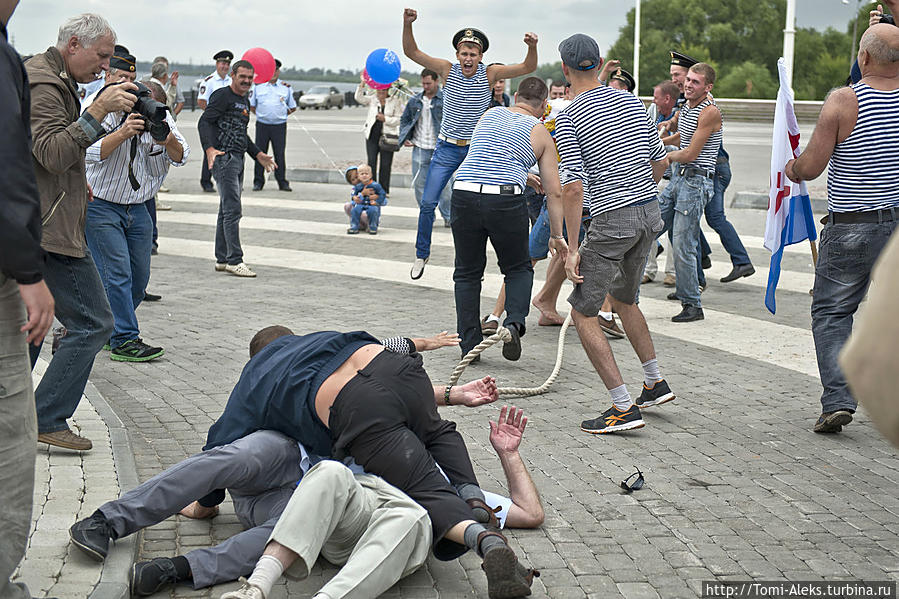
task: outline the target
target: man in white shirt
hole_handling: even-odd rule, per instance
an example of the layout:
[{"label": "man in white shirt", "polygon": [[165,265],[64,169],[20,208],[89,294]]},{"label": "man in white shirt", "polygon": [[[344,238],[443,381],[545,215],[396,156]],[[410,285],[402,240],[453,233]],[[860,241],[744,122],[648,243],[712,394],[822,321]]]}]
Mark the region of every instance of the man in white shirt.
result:
[{"label": "man in white shirt", "polygon": [[[170,165],[183,166],[189,153],[189,147],[177,129],[171,115],[165,111],[165,127],[149,132],[151,124],[141,114],[109,113],[101,124],[108,133],[86,150],[86,178],[93,191],[93,201],[88,205],[85,228],[87,241],[104,285],[114,318],[114,332],[108,343],[113,361],[148,362],[163,355],[164,348],[148,346],[141,340],[135,310],[143,299],[149,277],[153,225],[145,203],[156,194],[164,179]],[[123,53],[117,53],[111,58],[106,84],[135,80],[134,57]],[[165,95],[160,85],[150,83],[158,91],[157,102],[164,103]],[[85,108],[91,105],[98,95],[109,89],[105,88],[85,100]]]}]

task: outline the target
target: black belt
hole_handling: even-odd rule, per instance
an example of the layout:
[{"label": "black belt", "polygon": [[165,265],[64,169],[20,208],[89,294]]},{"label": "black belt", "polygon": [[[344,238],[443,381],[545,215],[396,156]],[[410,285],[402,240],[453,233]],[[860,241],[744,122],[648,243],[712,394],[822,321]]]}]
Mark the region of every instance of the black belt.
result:
[{"label": "black belt", "polygon": [[677,173],[681,176],[700,176],[712,179],[714,178],[715,172],[714,170],[698,169],[699,168],[685,166],[680,168]]},{"label": "black belt", "polygon": [[881,223],[882,222],[890,222],[899,219],[899,208],[888,208],[879,210],[856,212],[833,212],[829,213],[831,222],[835,224]]}]

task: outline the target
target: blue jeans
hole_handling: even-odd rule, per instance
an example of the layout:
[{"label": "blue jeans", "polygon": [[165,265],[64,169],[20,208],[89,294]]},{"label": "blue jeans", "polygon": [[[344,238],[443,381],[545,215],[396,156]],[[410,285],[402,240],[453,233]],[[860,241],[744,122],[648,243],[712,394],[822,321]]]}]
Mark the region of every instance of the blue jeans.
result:
[{"label": "blue jeans", "polygon": [[[35,393],[39,433],[49,433],[68,429],[66,419],[72,416],[80,401],[96,355],[110,338],[114,329],[113,317],[103,285],[89,250],[82,259],[49,252],[43,273],[44,279],[55,300],[55,315],[67,331],[51,361]],[[30,345],[32,368],[36,362],[41,348]]]},{"label": "blue jeans", "polygon": [[524,334],[525,320],[529,310],[533,278],[533,271],[528,250],[528,217],[526,203],[522,195],[511,196],[484,194],[455,190],[452,197],[452,227],[455,249],[455,267],[454,274],[457,329],[461,338],[461,349],[464,355],[483,340],[480,324],[480,307],[481,281],[486,265],[486,245],[488,238],[494,248],[506,286],[506,317],[504,327],[515,322],[519,327],[520,334]]},{"label": "blue jeans", "polygon": [[[413,146],[412,151],[412,166],[413,186],[416,202],[420,208],[422,199],[431,161],[435,150],[422,149],[417,146]],[[451,184],[446,184],[440,194],[437,207],[443,219],[448,223],[450,222]]]},{"label": "blue jeans", "polygon": [[85,231],[88,245],[93,256],[114,317],[114,332],[109,342],[112,349],[141,336],[135,310],[143,299],[150,274],[150,260],[152,244],[152,222],[145,204],[127,205],[117,204],[96,198],[88,205]]},{"label": "blue jeans", "polygon": [[699,285],[701,266],[697,269],[699,258],[699,243],[700,221],[705,206],[709,201],[713,193],[713,180],[699,175],[686,176],[675,175],[659,197],[660,208],[665,227],[671,230],[675,260],[676,284],[676,293],[683,305],[701,306]]},{"label": "blue jeans", "polygon": [[752,264],[748,254],[732,224],[726,219],[724,204],[724,193],[730,182],[732,176],[729,161],[724,161],[717,164],[714,180],[714,192],[712,197],[705,208],[705,215],[707,224],[718,233],[723,246],[730,256],[733,266]]},{"label": "blue jeans", "polygon": [[358,230],[360,225],[360,219],[363,211],[368,213],[369,230],[373,232],[377,231],[380,217],[381,206],[377,205],[370,205],[354,203],[350,215],[350,227],[354,230]]},{"label": "blue jeans", "polygon": [[896,227],[896,221],[881,223],[838,224],[829,222],[821,232],[811,308],[812,328],[820,377],[824,389],[821,399],[822,411],[827,413],[839,410],[855,411],[857,403],[851,394],[837,360],[840,351],[851,332],[854,315],[867,290],[873,265]]},{"label": "blue jeans", "polygon": [[[541,260],[547,258],[549,251],[548,245],[551,235],[548,211],[545,202],[544,202],[532,227],[529,236],[529,254],[532,260]],[[583,242],[586,232],[582,222],[579,233],[579,244]],[[567,241],[567,225],[563,222],[563,234]],[[528,210],[530,214],[530,206]]]},{"label": "blue jeans", "polygon": [[220,200],[215,237],[215,257],[217,263],[226,263],[230,265],[237,265],[243,261],[243,254],[240,242],[239,229],[239,224],[242,214],[241,197],[244,169],[243,153],[229,152],[216,158],[212,168],[212,173],[218,185]]},{"label": "blue jeans", "polygon": [[442,192],[447,183],[466,157],[468,150],[468,146],[458,146],[438,140],[432,158],[421,201],[416,242],[416,258],[429,258],[433,224],[435,219],[434,212],[438,204]]}]

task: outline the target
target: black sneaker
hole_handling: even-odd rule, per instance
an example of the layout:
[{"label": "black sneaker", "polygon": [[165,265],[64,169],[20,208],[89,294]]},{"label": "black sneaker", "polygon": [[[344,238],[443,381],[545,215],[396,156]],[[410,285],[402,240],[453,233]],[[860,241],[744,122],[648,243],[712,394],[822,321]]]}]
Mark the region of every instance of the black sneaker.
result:
[{"label": "black sneaker", "polygon": [[75,546],[82,550],[97,561],[103,561],[108,553],[109,540],[113,538],[113,530],[107,519],[100,511],[96,510],[90,517],[77,522],[69,528],[70,539]]},{"label": "black sneaker", "polygon": [[671,322],[683,323],[696,321],[704,319],[704,314],[702,308],[690,305],[683,305],[680,313],[671,318]]},{"label": "black sneaker", "polygon": [[521,355],[521,346],[520,335],[518,327],[515,323],[510,323],[510,327],[507,327],[511,335],[511,340],[504,342],[502,350],[502,354],[505,359],[512,361],[517,361]]},{"label": "black sneaker", "polygon": [[150,293],[145,291],[144,300],[144,301],[149,302],[154,302],[159,301],[163,298],[162,297],[161,295],[153,294]]},{"label": "black sneaker", "polygon": [[842,427],[850,423],[853,420],[852,413],[846,410],[840,410],[828,413],[822,413],[813,427],[813,431],[817,433],[838,433],[842,431]]},{"label": "black sneaker", "polygon": [[174,563],[171,558],[163,557],[133,564],[130,579],[130,588],[132,596],[149,596],[159,591],[168,585],[180,582]]},{"label": "black sneaker", "polygon": [[115,361],[138,362],[146,362],[161,357],[166,351],[161,347],[152,347],[146,344],[139,338],[131,340],[127,341],[123,344],[111,350],[111,359]]},{"label": "black sneaker", "polygon": [[641,395],[634,403],[641,409],[648,407],[655,406],[674,400],[675,396],[671,391],[666,381],[663,379],[656,382],[650,389],[644,383]]},{"label": "black sneaker", "polygon": [[622,411],[613,405],[599,417],[591,420],[582,421],[581,430],[587,432],[594,434],[601,434],[619,432],[643,427],[645,424],[641,417],[640,410],[634,403],[627,411]]}]

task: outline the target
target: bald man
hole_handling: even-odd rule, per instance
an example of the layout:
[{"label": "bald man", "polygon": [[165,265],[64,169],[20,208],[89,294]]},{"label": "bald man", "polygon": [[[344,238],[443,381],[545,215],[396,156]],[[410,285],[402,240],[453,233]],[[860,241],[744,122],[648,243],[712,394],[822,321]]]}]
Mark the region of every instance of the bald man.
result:
[{"label": "bald man", "polygon": [[786,174],[793,182],[816,179],[828,165],[828,215],[821,236],[811,309],[812,325],[820,376],[824,390],[821,400],[822,412],[814,426],[815,433],[837,433],[851,421],[857,406],[837,361],[838,354],[852,331],[853,316],[866,293],[873,264],[893,233],[899,214],[899,163],[894,159],[899,152],[899,137],[895,135],[899,122],[899,28],[886,24],[875,24],[866,31],[860,42],[858,61],[862,76],[858,83],[834,91],[825,102],[809,145],[798,158],[787,163]]}]

